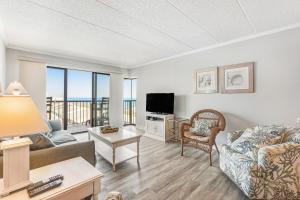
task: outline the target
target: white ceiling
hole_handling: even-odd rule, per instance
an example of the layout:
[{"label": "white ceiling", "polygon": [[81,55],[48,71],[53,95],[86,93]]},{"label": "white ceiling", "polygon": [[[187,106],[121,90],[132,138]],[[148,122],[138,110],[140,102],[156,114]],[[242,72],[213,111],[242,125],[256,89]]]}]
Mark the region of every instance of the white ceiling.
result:
[{"label": "white ceiling", "polygon": [[23,49],[54,55],[73,57],[80,59],[86,59],[96,62],[127,68],[140,66],[146,63],[183,53],[220,44],[225,42],[300,23],[300,0],[164,0],[0,0],[0,18],[4,31],[4,40],[8,47]]}]

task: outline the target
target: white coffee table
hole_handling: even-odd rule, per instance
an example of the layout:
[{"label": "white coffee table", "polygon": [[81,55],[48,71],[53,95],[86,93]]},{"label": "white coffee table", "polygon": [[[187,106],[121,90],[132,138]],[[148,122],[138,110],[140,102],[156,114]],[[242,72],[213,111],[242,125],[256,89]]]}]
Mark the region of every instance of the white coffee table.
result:
[{"label": "white coffee table", "polygon": [[[135,132],[137,131],[128,130],[121,128],[120,128],[118,132],[114,133],[103,134],[101,131],[101,127],[94,127],[92,128],[88,128],[89,140],[91,139],[91,135],[95,140],[96,148],[96,152],[100,154],[105,160],[112,164],[113,171],[116,171],[116,165],[120,163],[136,157],[138,165],[139,165],[139,146],[140,138],[142,134]],[[137,152],[135,152],[125,147],[125,145],[131,144],[132,143],[137,143]]]}]

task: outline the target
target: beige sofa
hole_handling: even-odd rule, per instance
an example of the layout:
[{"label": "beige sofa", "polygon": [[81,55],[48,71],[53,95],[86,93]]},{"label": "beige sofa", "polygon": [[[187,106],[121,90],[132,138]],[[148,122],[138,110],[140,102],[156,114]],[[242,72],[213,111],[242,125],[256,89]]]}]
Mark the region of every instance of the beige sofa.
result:
[{"label": "beige sofa", "polygon": [[[80,156],[87,160],[91,165],[95,166],[96,162],[95,153],[95,146],[94,141],[89,141],[85,142],[80,142],[62,145],[63,146],[58,146],[44,149],[33,151],[30,152],[30,169],[33,169],[58,162],[73,158]],[[0,177],[3,177],[3,158],[4,157],[0,156]]]},{"label": "beige sofa", "polygon": [[[43,133],[26,136],[31,139],[33,143],[30,147],[30,169],[35,169],[47,165],[62,161],[80,156],[87,160],[91,165],[95,166],[96,162],[95,153],[95,145],[94,141],[78,142],[74,136],[70,134],[67,130],[62,130],[61,120],[51,120],[47,122],[49,126],[50,131],[47,133]],[[0,154],[0,177],[3,177],[3,162],[2,151]]]}]

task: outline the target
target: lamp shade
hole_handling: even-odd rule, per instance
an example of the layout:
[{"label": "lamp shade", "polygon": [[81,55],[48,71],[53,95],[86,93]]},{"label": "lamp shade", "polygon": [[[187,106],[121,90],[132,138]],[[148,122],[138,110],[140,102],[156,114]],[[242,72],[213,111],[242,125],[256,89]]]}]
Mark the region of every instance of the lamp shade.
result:
[{"label": "lamp shade", "polygon": [[0,137],[17,136],[27,135],[36,133],[47,132],[49,129],[47,125],[41,116],[37,108],[32,100],[30,96],[0,96]]},{"label": "lamp shade", "polygon": [[27,91],[25,89],[20,82],[14,81],[15,82],[11,82],[8,87],[5,93],[7,95],[28,95]]}]

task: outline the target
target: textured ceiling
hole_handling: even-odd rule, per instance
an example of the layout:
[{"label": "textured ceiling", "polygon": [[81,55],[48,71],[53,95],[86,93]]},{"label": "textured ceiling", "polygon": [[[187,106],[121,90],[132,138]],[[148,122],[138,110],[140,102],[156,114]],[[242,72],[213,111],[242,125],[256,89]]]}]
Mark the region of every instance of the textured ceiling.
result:
[{"label": "textured ceiling", "polygon": [[300,0],[175,0],[0,0],[0,22],[3,26],[5,43],[10,47],[28,50],[55,55],[67,56],[127,68],[139,66],[146,63],[183,53],[215,45],[240,38],[300,23]]}]

